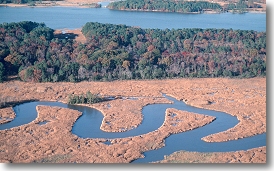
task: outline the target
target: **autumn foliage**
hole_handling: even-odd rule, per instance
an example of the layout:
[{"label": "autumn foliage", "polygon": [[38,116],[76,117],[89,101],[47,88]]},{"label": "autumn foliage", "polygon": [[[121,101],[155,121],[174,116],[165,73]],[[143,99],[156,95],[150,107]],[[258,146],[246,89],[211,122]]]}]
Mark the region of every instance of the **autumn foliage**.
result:
[{"label": "autumn foliage", "polygon": [[81,43],[69,38],[58,38],[54,37],[52,29],[47,27],[42,23],[38,23],[26,21],[17,23],[8,23],[0,24],[0,80],[2,81],[10,75],[19,75],[22,81],[43,82],[50,82],[67,81],[74,82],[84,80],[100,80],[105,81],[119,79],[157,79],[179,77],[228,77],[247,78],[261,76],[266,76],[266,32],[259,32],[251,30],[211,29],[201,29],[197,28],[189,29],[144,29],[123,25],[105,24],[94,22],[88,22],[83,26],[82,31],[87,40],[86,43]]}]

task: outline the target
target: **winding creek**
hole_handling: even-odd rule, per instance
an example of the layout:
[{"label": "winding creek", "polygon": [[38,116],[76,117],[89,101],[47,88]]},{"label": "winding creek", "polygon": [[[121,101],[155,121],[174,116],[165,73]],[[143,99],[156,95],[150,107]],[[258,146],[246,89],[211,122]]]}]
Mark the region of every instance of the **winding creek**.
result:
[{"label": "winding creek", "polygon": [[187,105],[183,102],[169,96],[163,95],[166,98],[174,102],[171,104],[153,104],[144,107],[142,112],[144,116],[143,119],[142,124],[136,128],[125,132],[111,133],[102,131],[100,128],[103,118],[102,113],[95,109],[90,107],[75,105],[70,105],[58,102],[46,102],[40,101],[24,103],[13,107],[13,109],[16,114],[16,118],[11,122],[4,124],[0,124],[0,130],[8,129],[29,123],[37,118],[36,106],[39,105],[55,106],[77,110],[83,113],[77,120],[72,129],[72,133],[82,138],[104,138],[108,139],[121,138],[140,135],[156,130],[163,124],[165,116],[165,112],[167,108],[172,108],[216,117],[216,120],[209,124],[199,128],[189,131],[172,135],[165,139],[165,146],[157,150],[148,151],[144,153],[145,158],[141,158],[134,161],[131,163],[147,163],[164,159],[164,155],[168,155],[176,151],[182,150],[204,152],[223,152],[245,150],[257,147],[266,146],[266,133],[242,139],[218,143],[208,143],[201,140],[202,137],[215,133],[223,131],[235,126],[239,122],[237,118],[226,113],[210,110],[198,108]]},{"label": "winding creek", "polygon": [[[93,108],[76,105],[70,105],[58,102],[50,102],[38,101],[25,103],[12,107],[16,115],[14,120],[5,124],[0,124],[0,130],[8,129],[22,125],[27,124],[36,119],[37,115],[36,106],[38,105],[55,106],[77,110],[83,113],[75,123],[72,129],[72,133],[82,138],[104,138],[111,139],[142,135],[158,129],[163,124],[165,117],[165,112],[167,108],[173,108],[186,111],[213,116],[217,118],[213,122],[202,127],[189,131],[172,135],[165,139],[165,147],[155,150],[144,152],[145,158],[140,158],[131,163],[146,163],[154,161],[162,160],[164,156],[180,150],[204,152],[224,152],[241,150],[245,150],[257,147],[266,146],[266,133],[242,139],[218,143],[208,143],[201,140],[202,137],[215,133],[223,131],[235,126],[239,122],[237,118],[226,113],[198,108],[187,105],[183,102],[171,97],[164,95],[164,97],[172,101],[172,104],[153,104],[144,107],[142,112],[144,117],[141,125],[134,129],[125,132],[111,133],[100,130],[100,126],[104,117],[101,112]],[[125,24],[131,26],[139,26],[142,28],[158,28],[163,29],[167,28],[171,29],[175,28],[226,28],[262,31],[266,31],[266,14],[256,14],[252,13],[240,14],[223,13],[221,14],[203,14],[199,15],[193,14],[163,13],[110,10],[106,8],[80,8],[70,7],[64,8],[60,7],[42,8],[10,8],[0,7],[0,23],[9,22],[15,22],[27,20],[38,22],[43,22],[48,26],[54,29],[61,29],[66,28],[71,29],[80,28],[87,22],[91,21],[96,22],[118,24]]]}]

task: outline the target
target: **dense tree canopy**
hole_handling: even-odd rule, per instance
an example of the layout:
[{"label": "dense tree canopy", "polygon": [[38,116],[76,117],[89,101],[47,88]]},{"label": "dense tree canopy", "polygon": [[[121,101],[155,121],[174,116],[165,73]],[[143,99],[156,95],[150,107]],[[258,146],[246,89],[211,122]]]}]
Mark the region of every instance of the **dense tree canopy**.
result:
[{"label": "dense tree canopy", "polygon": [[84,94],[78,95],[71,94],[69,95],[68,104],[91,104],[98,103],[103,101],[107,101],[109,99],[102,97],[98,96],[100,95],[93,94],[89,91],[88,90],[84,96]]},{"label": "dense tree canopy", "polygon": [[5,72],[4,74],[5,70],[4,66],[0,61],[0,81],[1,83],[4,79],[4,78]]},{"label": "dense tree canopy", "polygon": [[27,0],[0,0],[1,5],[2,4],[9,3],[14,3],[19,4],[26,3],[29,1]]},{"label": "dense tree canopy", "polygon": [[266,32],[259,32],[251,30],[211,29],[200,29],[196,28],[190,29],[144,29],[123,25],[105,24],[94,22],[89,22],[84,25],[81,32],[87,37],[87,43],[83,44],[71,39],[59,39],[54,37],[52,29],[47,27],[42,23],[26,22],[0,24],[0,76],[2,80],[9,75],[18,74],[23,81],[45,82],[69,81],[72,82],[84,80],[103,80],[126,79],[155,79],[179,77],[245,77],[266,76]]},{"label": "dense tree canopy", "polygon": [[185,1],[165,0],[166,1],[160,0],[127,0],[125,1],[121,1],[111,2],[108,6],[108,8],[112,9],[121,10],[138,10],[153,11],[174,12],[180,12],[184,13],[195,12],[201,12],[205,9],[220,10],[222,10],[222,7],[217,3],[212,3],[205,1]]}]

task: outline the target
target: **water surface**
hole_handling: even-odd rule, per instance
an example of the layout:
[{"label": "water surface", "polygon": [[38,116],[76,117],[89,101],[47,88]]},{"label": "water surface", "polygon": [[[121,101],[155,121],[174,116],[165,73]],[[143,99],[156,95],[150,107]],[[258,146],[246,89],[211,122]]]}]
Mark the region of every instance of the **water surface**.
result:
[{"label": "water surface", "polygon": [[20,7],[0,7],[0,23],[9,22],[29,21],[44,22],[49,27],[55,29],[69,28],[70,29],[81,28],[86,22],[95,22],[117,24],[124,24],[130,26],[138,26],[142,28],[176,29],[181,28],[217,28],[249,30],[266,31],[266,13],[254,13],[234,14],[230,13],[210,14],[186,14],[176,13],[154,12],[121,11],[115,10],[111,10],[107,8],[88,8],[66,7],[48,7],[42,8]]},{"label": "water surface", "polygon": [[[82,112],[82,116],[79,117],[73,126],[72,133],[82,138],[105,138],[109,140],[116,138],[122,138],[141,135],[156,130],[163,124],[165,116],[165,112],[167,108],[173,108],[194,113],[208,115],[216,117],[216,119],[211,123],[199,128],[189,131],[172,135],[165,139],[165,147],[155,150],[144,152],[145,158],[141,158],[134,161],[131,163],[145,163],[160,160],[162,160],[164,155],[168,155],[176,151],[182,150],[204,152],[222,152],[244,150],[257,147],[266,146],[266,134],[256,135],[255,136],[226,142],[216,143],[208,143],[201,140],[202,137],[215,133],[223,131],[235,126],[239,122],[237,118],[226,113],[210,110],[198,108],[187,105],[183,102],[171,97],[164,95],[164,97],[172,101],[172,104],[154,104],[146,106],[143,108],[142,112],[144,116],[141,125],[134,129],[124,132],[113,133],[109,132],[103,132],[100,128],[103,118],[102,113],[96,109],[84,106],[73,105],[69,105],[58,102],[30,102],[21,104],[14,107],[13,108],[16,114],[16,118],[12,121],[8,123],[0,125],[0,130],[7,129],[29,123],[37,117],[36,105],[40,105],[57,106],[77,110]],[[111,145],[109,141],[106,144]]]}]

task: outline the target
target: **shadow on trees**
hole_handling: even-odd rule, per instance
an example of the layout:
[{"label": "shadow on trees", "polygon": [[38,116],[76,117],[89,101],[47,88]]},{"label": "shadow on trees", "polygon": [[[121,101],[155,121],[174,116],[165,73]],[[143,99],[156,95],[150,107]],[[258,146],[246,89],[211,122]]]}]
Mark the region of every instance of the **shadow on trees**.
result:
[{"label": "shadow on trees", "polygon": [[54,38],[63,39],[75,39],[78,35],[79,34],[69,33],[58,33],[54,35]]}]

